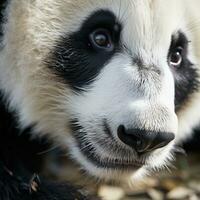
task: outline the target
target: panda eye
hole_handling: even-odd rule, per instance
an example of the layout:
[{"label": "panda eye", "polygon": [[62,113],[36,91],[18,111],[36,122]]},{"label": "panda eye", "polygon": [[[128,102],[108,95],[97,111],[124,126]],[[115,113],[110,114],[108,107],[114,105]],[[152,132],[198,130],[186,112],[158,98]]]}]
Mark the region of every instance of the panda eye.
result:
[{"label": "panda eye", "polygon": [[109,31],[105,29],[98,29],[94,31],[90,34],[89,39],[91,44],[93,48],[97,50],[101,50],[112,51],[114,49],[114,45],[112,39],[110,31]]},{"label": "panda eye", "polygon": [[179,67],[181,64],[183,60],[183,48],[181,47],[177,47],[176,49],[172,51],[169,55],[169,64],[174,67]]}]

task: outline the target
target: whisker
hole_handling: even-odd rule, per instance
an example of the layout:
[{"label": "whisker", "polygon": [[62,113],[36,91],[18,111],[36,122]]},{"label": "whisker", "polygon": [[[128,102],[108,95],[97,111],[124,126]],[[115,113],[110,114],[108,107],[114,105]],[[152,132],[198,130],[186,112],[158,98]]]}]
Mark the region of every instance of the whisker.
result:
[{"label": "whisker", "polygon": [[58,147],[61,145],[58,145],[54,146],[46,150],[42,151],[36,154],[39,155],[43,155],[53,151],[60,148]]}]

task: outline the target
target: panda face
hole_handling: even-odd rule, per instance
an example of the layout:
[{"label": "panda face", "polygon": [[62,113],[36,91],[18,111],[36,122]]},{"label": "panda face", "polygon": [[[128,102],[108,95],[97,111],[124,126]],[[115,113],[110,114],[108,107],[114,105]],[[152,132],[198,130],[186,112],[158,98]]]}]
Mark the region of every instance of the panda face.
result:
[{"label": "panda face", "polygon": [[177,115],[192,96],[198,89],[198,72],[191,42],[193,38],[188,28],[181,2],[159,0],[155,1],[104,0],[96,2],[79,0],[75,1],[47,1],[24,2],[19,6],[15,1],[10,3],[8,15],[8,21],[5,26],[4,49],[1,54],[1,59],[8,68],[3,71],[9,78],[9,82],[1,75],[0,79],[5,86],[3,90],[8,94],[11,108],[17,111],[22,128],[33,125],[38,134],[47,134],[55,139],[58,143],[67,147],[70,155],[90,174],[103,179],[137,178],[147,172],[167,165],[173,157],[174,141],[180,139]]}]

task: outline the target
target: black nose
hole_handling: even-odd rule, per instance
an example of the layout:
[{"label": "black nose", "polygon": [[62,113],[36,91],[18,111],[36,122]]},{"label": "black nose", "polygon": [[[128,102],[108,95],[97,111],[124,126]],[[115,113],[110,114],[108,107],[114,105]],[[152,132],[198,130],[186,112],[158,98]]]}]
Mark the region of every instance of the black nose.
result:
[{"label": "black nose", "polygon": [[127,145],[133,148],[139,153],[146,153],[165,146],[172,141],[175,137],[176,136],[172,133],[168,132],[156,132],[144,130],[136,129],[127,129],[122,125],[121,124],[118,128],[118,136],[121,141]]}]

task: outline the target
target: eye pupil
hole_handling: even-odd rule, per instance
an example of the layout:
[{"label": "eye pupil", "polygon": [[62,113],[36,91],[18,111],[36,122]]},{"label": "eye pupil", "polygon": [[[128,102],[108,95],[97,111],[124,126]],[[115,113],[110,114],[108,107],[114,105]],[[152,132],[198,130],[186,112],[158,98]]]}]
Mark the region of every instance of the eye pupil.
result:
[{"label": "eye pupil", "polygon": [[95,49],[97,51],[101,51],[101,52],[103,51],[112,52],[114,48],[114,44],[112,38],[112,36],[109,30],[105,29],[97,29],[91,33],[90,36],[90,43],[94,50]]},{"label": "eye pupil", "polygon": [[176,51],[171,53],[170,58],[170,65],[177,67],[178,66],[182,63],[182,49],[178,48],[177,50],[176,48]]},{"label": "eye pupil", "polygon": [[108,37],[104,34],[102,33],[97,33],[96,35],[95,33],[94,40],[98,46],[103,47],[109,47],[110,46]]},{"label": "eye pupil", "polygon": [[177,53],[173,53],[171,57],[171,62],[175,63],[179,63],[181,56],[179,52],[175,52]]}]

